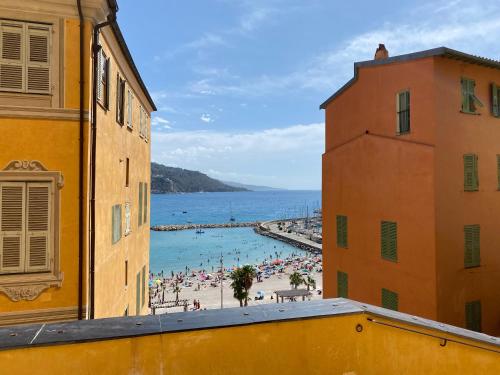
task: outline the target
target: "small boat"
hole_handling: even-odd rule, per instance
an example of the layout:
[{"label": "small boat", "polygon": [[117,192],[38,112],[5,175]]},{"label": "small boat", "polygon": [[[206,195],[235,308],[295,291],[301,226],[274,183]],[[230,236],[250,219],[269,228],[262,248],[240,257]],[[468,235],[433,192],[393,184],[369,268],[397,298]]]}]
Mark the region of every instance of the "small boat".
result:
[{"label": "small boat", "polygon": [[183,214],[186,214],[188,212],[186,211],[182,211]]},{"label": "small boat", "polygon": [[196,229],[196,234],[202,234],[205,232],[203,230],[199,229],[197,231]]},{"label": "small boat", "polygon": [[229,221],[231,222],[235,222],[236,220],[232,213],[232,205],[230,202],[230,217]]}]

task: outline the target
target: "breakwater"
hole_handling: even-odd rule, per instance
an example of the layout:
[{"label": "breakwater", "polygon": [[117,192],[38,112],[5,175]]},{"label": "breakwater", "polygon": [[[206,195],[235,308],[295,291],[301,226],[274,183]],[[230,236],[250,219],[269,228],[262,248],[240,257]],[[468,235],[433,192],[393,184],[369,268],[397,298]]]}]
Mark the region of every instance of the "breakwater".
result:
[{"label": "breakwater", "polygon": [[320,245],[310,244],[306,243],[300,239],[296,239],[285,236],[270,230],[267,226],[259,225],[254,227],[254,231],[259,234],[265,236],[281,241],[293,246],[312,253],[317,254],[322,254],[322,249]]},{"label": "breakwater", "polygon": [[203,229],[226,228],[256,227],[258,228],[259,222],[236,222],[232,223],[224,223],[216,224],[212,223],[204,224],[183,224],[161,225],[155,225],[151,227],[151,230],[156,231],[175,231],[184,230]]}]

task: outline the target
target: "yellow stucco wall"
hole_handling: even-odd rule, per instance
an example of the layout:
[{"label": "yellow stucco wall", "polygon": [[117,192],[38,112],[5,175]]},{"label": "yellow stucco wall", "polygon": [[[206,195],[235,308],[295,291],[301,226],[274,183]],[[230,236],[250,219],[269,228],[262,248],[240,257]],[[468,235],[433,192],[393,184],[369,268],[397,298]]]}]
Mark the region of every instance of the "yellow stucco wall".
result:
[{"label": "yellow stucco wall", "polygon": [[[0,351],[0,370],[5,373],[28,374],[88,374],[92,373],[121,374],[266,374],[350,374],[427,374],[498,374],[500,370],[500,355],[497,347],[449,335],[441,335],[476,347],[450,342],[441,347],[439,339],[396,328],[380,325],[367,321],[367,314],[348,315],[281,322],[273,322],[236,327],[163,334],[132,338],[24,349]],[[376,317],[376,319],[424,333],[436,333],[413,326]],[[363,326],[362,332],[355,331],[358,324]],[[46,361],[50,357],[50,366]]]}]

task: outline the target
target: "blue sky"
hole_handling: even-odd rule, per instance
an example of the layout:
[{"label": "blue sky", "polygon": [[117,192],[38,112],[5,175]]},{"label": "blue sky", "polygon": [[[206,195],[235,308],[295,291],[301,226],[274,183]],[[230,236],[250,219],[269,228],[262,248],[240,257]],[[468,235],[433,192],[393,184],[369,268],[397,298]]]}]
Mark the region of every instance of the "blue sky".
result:
[{"label": "blue sky", "polygon": [[137,65],[158,107],[152,121],[152,160],[168,165],[201,171],[219,179],[297,189],[319,189],[321,185],[321,155],[324,149],[324,113],[318,109],[320,103],[353,76],[353,62],[372,59],[378,43],[384,43],[392,56],[445,45],[451,48],[496,59],[500,59],[500,1],[364,1],[352,2],[328,0],[120,0],[118,20]]}]

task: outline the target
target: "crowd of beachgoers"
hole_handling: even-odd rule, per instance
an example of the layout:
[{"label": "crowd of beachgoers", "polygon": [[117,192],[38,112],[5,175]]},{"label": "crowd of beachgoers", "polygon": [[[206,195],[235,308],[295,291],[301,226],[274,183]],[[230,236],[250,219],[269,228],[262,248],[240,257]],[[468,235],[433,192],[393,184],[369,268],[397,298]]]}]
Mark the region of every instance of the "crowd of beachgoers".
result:
[{"label": "crowd of beachgoers", "polygon": [[[167,312],[200,310],[221,307],[221,280],[224,307],[239,306],[238,300],[234,299],[230,286],[231,282],[230,275],[236,267],[220,269],[213,261],[211,266],[212,272],[203,269],[191,269],[187,266],[184,271],[176,273],[172,271],[168,274],[163,271],[149,274],[150,302],[152,313],[163,313]],[[294,272],[299,272],[304,278],[311,277],[316,281],[316,290],[311,290],[312,298],[320,298],[321,288],[322,259],[320,255],[298,250],[298,253],[294,253],[281,259],[279,253],[271,254],[264,260],[254,265],[256,274],[250,295],[250,301],[257,303],[274,302],[273,294],[275,290],[290,289],[289,275]]]}]

